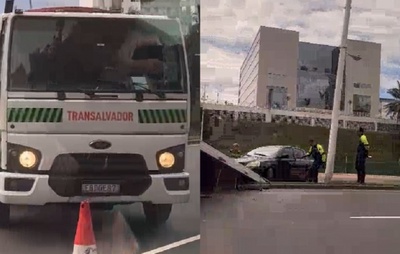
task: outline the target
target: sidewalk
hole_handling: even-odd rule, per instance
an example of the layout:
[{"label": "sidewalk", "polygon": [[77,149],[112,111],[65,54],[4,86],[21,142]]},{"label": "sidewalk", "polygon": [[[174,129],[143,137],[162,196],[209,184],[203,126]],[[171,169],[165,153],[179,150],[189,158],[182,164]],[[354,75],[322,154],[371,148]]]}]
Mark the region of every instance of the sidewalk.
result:
[{"label": "sidewalk", "polygon": [[[400,185],[400,176],[375,175],[367,175],[365,180],[366,184],[385,184]],[[355,183],[357,179],[357,174],[353,174],[335,173],[332,179],[332,182],[347,183]],[[319,176],[319,182],[323,182],[325,177],[325,173],[320,173]]]},{"label": "sidewalk", "polygon": [[272,182],[270,187],[271,189],[278,188],[283,189],[281,188],[296,189],[296,188],[303,189],[361,189],[384,190],[400,190],[400,177],[398,176],[369,175],[366,176],[366,185],[360,185],[356,183],[357,175],[353,174],[334,174],[333,178],[329,184],[323,184],[325,174],[321,173],[319,176],[319,184],[312,183],[298,182]]}]

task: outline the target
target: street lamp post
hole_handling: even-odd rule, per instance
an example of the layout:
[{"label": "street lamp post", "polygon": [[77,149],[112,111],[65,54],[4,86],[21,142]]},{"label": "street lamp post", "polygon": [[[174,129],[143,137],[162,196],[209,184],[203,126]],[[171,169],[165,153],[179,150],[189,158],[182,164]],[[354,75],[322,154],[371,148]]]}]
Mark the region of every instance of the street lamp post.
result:
[{"label": "street lamp post", "polygon": [[334,165],[336,152],[337,139],[339,119],[341,96],[341,92],[343,84],[343,80],[345,60],[346,56],[347,44],[348,31],[349,27],[351,4],[351,0],[346,0],[346,4],[345,11],[343,28],[340,49],[337,74],[336,78],[333,104],[330,133],[328,149],[326,169],[325,170],[325,183],[329,183],[332,178],[334,169]]}]

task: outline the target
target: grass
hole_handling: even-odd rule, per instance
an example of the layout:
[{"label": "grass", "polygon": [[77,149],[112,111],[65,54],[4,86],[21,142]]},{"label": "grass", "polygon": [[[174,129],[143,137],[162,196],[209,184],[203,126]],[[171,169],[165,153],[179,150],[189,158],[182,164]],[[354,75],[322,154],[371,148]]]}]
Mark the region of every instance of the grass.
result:
[{"label": "grass", "polygon": [[[232,130],[228,130],[220,139],[209,143],[219,150],[227,154],[232,144],[236,142],[240,144],[242,152],[246,152],[255,148],[268,145],[293,145],[304,149],[308,149],[308,141],[311,136],[327,150],[329,137],[329,129],[321,127],[314,127],[291,124],[264,123],[260,122],[239,121],[236,127],[232,127]],[[396,175],[400,176],[400,166],[398,162],[400,154],[400,140],[399,135],[393,134],[373,132],[366,133],[371,146],[370,150],[370,154],[373,158],[368,160],[367,165],[368,174],[385,175]],[[358,137],[356,131],[347,129],[339,129],[337,147],[335,166],[335,172],[340,173],[355,173],[354,165],[356,148],[358,144]],[[208,132],[203,134],[204,139],[207,143]]]}]

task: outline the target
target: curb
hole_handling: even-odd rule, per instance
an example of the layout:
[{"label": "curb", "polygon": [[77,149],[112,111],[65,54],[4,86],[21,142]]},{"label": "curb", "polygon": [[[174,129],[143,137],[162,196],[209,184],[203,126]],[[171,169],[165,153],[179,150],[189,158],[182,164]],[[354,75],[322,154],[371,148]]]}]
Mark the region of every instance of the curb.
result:
[{"label": "curb", "polygon": [[279,183],[275,182],[277,183],[271,183],[269,190],[270,189],[349,189],[372,190],[400,190],[400,185],[394,185],[374,184],[358,185],[354,183],[332,183],[328,184],[320,183],[315,184],[301,183]]}]

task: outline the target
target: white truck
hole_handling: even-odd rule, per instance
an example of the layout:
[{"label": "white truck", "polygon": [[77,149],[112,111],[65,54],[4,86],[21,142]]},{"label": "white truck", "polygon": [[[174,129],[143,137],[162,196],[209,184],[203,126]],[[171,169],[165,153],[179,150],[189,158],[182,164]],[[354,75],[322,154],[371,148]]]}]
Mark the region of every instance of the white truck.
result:
[{"label": "white truck", "polygon": [[173,204],[188,202],[190,194],[189,187],[189,175],[185,170],[186,153],[188,138],[190,110],[190,91],[187,58],[179,20],[165,17],[112,13],[92,8],[69,7],[39,9],[27,11],[15,10],[1,15],[1,65],[0,116],[1,138],[0,201],[0,226],[9,226],[11,205],[38,206],[49,204],[79,203],[84,200],[108,209],[118,204],[142,203],[147,221],[159,226],[169,218]]}]

